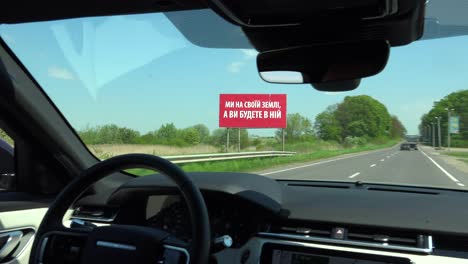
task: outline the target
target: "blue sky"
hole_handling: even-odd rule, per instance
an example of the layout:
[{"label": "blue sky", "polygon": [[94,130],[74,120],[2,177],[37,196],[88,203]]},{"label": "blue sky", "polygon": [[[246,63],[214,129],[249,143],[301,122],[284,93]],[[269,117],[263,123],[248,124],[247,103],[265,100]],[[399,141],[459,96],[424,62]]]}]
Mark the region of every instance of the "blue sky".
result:
[{"label": "blue sky", "polygon": [[[288,97],[288,113],[299,113],[312,119],[329,105],[342,101],[345,96],[366,94],[372,96],[386,105],[390,113],[398,116],[412,135],[416,133],[421,115],[429,110],[434,102],[451,92],[468,88],[468,59],[467,55],[468,37],[460,37],[417,42],[405,47],[392,48],[389,62],[385,70],[379,75],[365,79],[357,90],[344,93],[328,93],[318,92],[308,85],[291,85],[269,84],[259,79],[255,62],[256,51],[246,49],[212,49],[197,47],[184,38],[163,14],[144,15],[95,18],[1,26],[0,33],[75,128],[112,123],[133,128],[145,132],[157,129],[161,124],[172,122],[178,127],[185,127],[204,122],[210,129],[218,128],[218,99],[220,93],[286,93]],[[252,135],[273,135],[273,129],[251,130]]]}]

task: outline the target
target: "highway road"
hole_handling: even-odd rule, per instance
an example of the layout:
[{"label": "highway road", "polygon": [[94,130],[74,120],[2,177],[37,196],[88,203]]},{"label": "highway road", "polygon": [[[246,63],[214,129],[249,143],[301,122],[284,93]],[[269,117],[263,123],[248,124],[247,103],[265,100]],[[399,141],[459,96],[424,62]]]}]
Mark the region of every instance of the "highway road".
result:
[{"label": "highway road", "polygon": [[359,181],[373,183],[384,183],[438,187],[460,189],[468,189],[468,174],[459,170],[443,161],[438,154],[429,147],[423,147],[416,151],[400,151],[398,146],[394,147],[370,152],[335,158],[304,164],[290,166],[267,171],[262,171],[259,174],[278,179],[320,180],[343,181]]}]

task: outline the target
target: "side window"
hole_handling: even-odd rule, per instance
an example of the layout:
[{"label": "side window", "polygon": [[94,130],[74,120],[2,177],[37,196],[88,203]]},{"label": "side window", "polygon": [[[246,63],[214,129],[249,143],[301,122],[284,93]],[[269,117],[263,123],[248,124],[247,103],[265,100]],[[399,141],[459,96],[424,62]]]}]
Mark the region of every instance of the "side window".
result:
[{"label": "side window", "polygon": [[15,172],[14,146],[14,141],[5,131],[0,128],[0,190],[10,189],[14,186]]}]

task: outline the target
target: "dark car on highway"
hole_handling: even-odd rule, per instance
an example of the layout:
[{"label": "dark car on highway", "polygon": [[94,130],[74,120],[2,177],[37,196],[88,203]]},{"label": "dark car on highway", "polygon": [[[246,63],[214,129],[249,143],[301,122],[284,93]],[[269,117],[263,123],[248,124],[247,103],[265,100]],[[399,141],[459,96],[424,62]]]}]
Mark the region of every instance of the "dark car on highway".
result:
[{"label": "dark car on highway", "polygon": [[405,142],[400,145],[400,150],[418,150],[417,143],[413,142]]},{"label": "dark car on highway", "polygon": [[411,150],[410,145],[411,144],[406,143],[402,143],[400,146],[400,150]]}]

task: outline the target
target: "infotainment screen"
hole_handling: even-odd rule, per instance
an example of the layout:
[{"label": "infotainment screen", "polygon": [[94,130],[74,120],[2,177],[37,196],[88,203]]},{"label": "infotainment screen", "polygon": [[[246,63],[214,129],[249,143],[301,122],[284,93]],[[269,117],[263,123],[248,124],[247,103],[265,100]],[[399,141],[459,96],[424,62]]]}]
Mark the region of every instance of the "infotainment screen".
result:
[{"label": "infotainment screen", "polygon": [[266,244],[262,250],[261,264],[407,264],[411,263],[410,259],[387,256],[349,252],[330,250],[315,248],[309,248],[297,246],[288,246],[276,244]]}]

